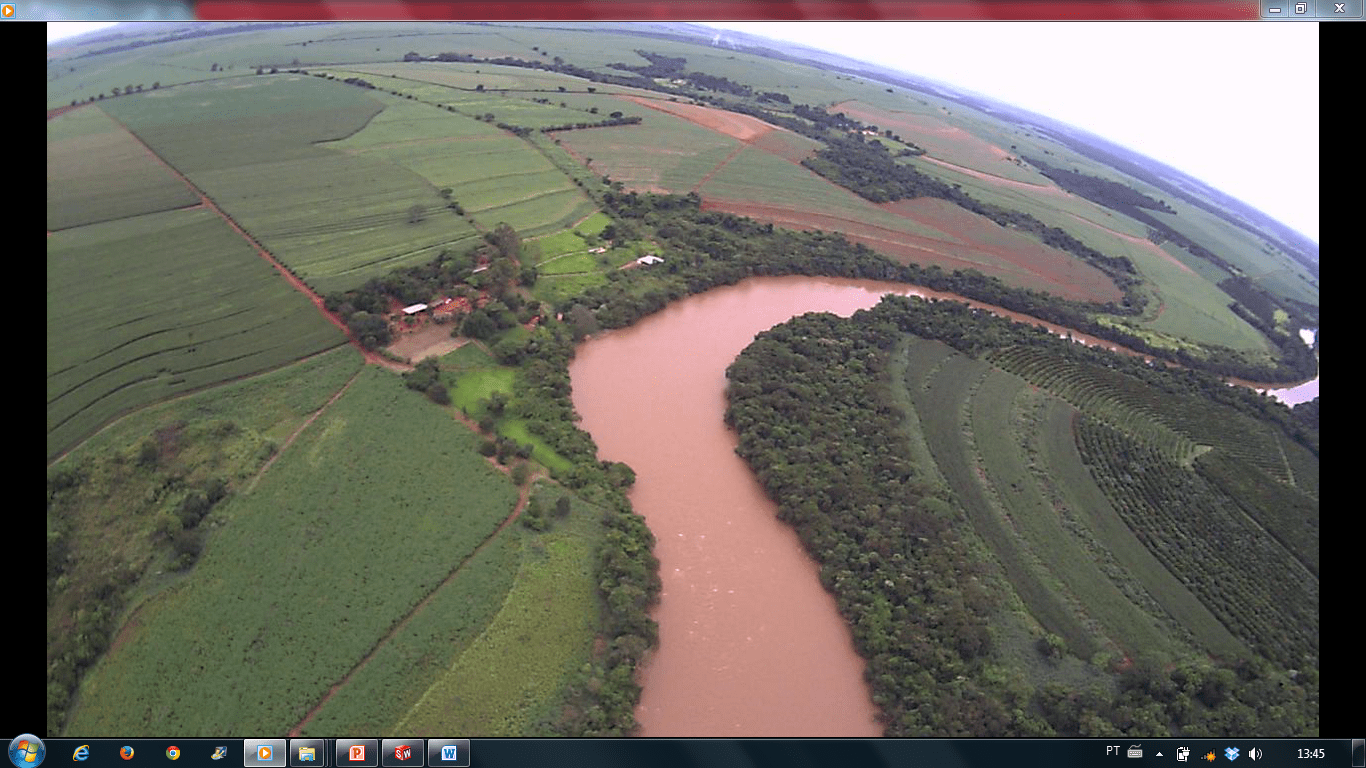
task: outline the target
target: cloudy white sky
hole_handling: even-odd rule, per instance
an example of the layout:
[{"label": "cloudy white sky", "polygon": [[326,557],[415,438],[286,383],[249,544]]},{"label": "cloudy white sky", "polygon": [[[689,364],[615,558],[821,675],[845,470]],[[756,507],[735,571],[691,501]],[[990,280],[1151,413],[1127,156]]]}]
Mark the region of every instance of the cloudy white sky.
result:
[{"label": "cloudy white sky", "polygon": [[[1078,126],[1171,165],[1267,213],[1317,242],[1319,225],[1319,25],[1270,22],[930,22],[731,22],[712,25],[798,42],[952,84]],[[49,23],[49,37],[79,33],[75,24]]]},{"label": "cloudy white sky", "polygon": [[959,86],[1076,126],[1171,165],[1255,207],[1318,242],[1319,219],[1319,73],[1318,24],[1255,22],[1030,22],[911,23],[907,22],[737,22],[712,25],[798,42]]}]

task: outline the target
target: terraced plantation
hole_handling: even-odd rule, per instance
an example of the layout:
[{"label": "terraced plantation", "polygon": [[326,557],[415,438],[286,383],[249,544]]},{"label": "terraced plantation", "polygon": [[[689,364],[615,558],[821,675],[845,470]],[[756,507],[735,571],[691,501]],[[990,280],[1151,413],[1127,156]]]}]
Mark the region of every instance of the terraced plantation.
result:
[{"label": "terraced plantation", "polygon": [[[847,59],[688,24],[305,23],[122,25],[49,45],[47,77],[47,732],[64,736],[571,736],[671,735],[695,726],[649,721],[665,711],[707,712],[748,737],[756,713],[789,728],[801,697],[746,690],[736,701],[647,702],[653,666],[680,636],[723,670],[734,645],[779,657],[787,630],[664,624],[669,593],[739,600],[748,586],[660,562],[686,546],[719,558],[726,530],[654,537],[648,462],[606,457],[575,406],[592,393],[569,370],[604,334],[643,334],[648,316],[693,308],[761,281],[792,281],[864,307],[913,283],[943,299],[886,298],[871,311],[798,316],[781,298],[752,316],[793,318],[759,334],[728,370],[726,455],[758,510],[796,531],[734,555],[747,563],[780,548],[809,580],[835,654],[849,663],[854,725],[890,736],[1301,736],[1318,734],[1319,444],[1316,400],[1293,409],[1228,381],[1292,382],[1315,376],[1318,350],[1300,339],[1318,326],[1317,254],[1280,225],[1193,195],[1194,180],[1167,178],[944,89]],[[1102,340],[1089,348],[991,314],[999,309]],[[721,474],[689,458],[672,463],[680,485]],[[651,350],[688,373],[704,369],[662,342]],[[634,388],[654,398],[663,376]]]},{"label": "terraced plantation", "polygon": [[219,217],[203,208],[143,215],[65,230],[48,238],[48,457],[64,451],[113,418],[149,403],[275,367],[344,343],[344,336]]}]

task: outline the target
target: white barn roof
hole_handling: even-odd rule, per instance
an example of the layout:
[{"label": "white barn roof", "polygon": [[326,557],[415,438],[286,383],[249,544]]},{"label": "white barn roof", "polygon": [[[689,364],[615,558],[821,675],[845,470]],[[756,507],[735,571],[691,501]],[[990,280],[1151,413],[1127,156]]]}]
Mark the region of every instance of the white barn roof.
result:
[{"label": "white barn roof", "polygon": [[420,303],[404,307],[402,311],[404,314],[409,315],[415,314],[428,308],[428,305],[424,303]]}]

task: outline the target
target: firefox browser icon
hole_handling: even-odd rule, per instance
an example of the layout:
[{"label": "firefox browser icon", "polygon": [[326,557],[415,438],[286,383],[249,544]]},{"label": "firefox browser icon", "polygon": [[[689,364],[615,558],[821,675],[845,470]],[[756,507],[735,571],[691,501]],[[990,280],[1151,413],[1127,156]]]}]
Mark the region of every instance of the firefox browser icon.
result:
[{"label": "firefox browser icon", "polygon": [[134,754],[134,749],[130,746],[122,746],[119,752],[121,758],[125,760],[129,760],[133,758]]}]

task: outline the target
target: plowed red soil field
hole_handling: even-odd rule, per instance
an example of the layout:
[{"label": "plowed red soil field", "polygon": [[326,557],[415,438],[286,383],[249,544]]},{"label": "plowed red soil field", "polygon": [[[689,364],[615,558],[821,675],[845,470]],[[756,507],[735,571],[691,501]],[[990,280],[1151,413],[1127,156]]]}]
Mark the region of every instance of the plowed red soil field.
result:
[{"label": "plowed red soil field", "polygon": [[1122,294],[1104,273],[1059,250],[1049,248],[1025,233],[1008,230],[946,201],[925,198],[885,204],[881,207],[901,217],[924,223],[946,233],[950,239],[929,238],[818,212],[797,210],[777,204],[705,198],[702,206],[797,229],[837,231],[903,263],[937,264],[948,270],[973,268],[1016,285],[1049,292],[1070,299],[1105,302],[1122,300]]}]

